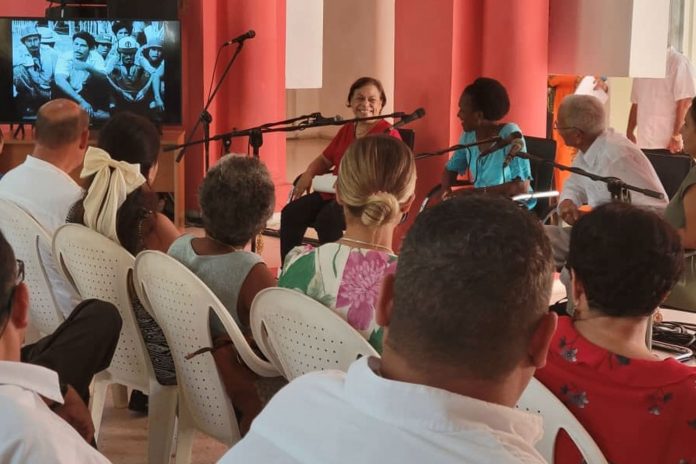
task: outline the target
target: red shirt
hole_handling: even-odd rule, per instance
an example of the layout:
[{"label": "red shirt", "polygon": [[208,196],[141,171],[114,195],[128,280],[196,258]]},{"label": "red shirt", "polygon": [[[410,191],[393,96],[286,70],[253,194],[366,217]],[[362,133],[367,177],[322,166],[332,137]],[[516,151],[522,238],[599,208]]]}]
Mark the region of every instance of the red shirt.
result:
[{"label": "red shirt", "polygon": [[[338,169],[342,158],[345,152],[351,143],[356,140],[355,133],[355,123],[350,123],[342,126],[340,130],[321,154],[333,164],[332,173],[338,176]],[[399,132],[395,129],[387,130],[392,126],[386,120],[378,120],[370,130],[367,135],[372,135],[386,133],[396,138],[401,139]]]},{"label": "red shirt", "polygon": [[[537,371],[536,377],[562,401],[583,425],[612,464],[668,463],[681,464],[696,464],[696,368],[687,366],[671,358],[661,361],[631,359],[612,353],[589,342],[576,331],[569,317],[561,317],[552,343],[546,367]],[[582,462],[580,455],[566,435],[561,435],[557,442],[555,462],[561,464]]]}]

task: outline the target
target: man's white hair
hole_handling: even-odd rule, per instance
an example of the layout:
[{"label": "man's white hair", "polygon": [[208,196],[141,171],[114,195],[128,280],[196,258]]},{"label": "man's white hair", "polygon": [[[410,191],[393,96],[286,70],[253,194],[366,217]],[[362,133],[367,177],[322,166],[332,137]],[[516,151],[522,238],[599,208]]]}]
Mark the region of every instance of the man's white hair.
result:
[{"label": "man's white hair", "polygon": [[574,127],[591,136],[595,136],[600,134],[606,129],[606,119],[604,107],[599,99],[590,95],[568,95],[563,100],[559,108],[559,114],[563,114],[563,124],[567,127]]}]

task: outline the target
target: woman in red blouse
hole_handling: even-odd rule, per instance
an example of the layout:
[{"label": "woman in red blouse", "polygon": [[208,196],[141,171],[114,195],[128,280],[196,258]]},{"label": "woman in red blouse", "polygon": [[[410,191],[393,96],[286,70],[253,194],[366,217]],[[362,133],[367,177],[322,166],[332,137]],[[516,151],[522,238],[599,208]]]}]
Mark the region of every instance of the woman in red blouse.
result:
[{"label": "woman in red blouse", "polygon": [[[320,244],[336,241],[341,238],[345,225],[342,208],[335,203],[335,195],[317,192],[309,193],[312,181],[315,176],[331,172],[336,175],[343,155],[350,144],[358,138],[368,135],[386,133],[400,139],[398,131],[390,128],[390,124],[383,119],[344,124],[320,156],[314,159],[295,184],[292,200],[281,212],[281,227],[280,231],[281,251],[281,262],[291,249],[300,244],[309,225],[315,226]],[[372,117],[380,114],[386,102],[386,94],[380,81],[370,77],[362,77],[352,84],[349,91],[347,105],[353,112],[356,118]]]},{"label": "woman in red blouse", "polygon": [[[646,347],[645,336],[649,321],[658,305],[663,301],[681,274],[684,259],[680,240],[675,229],[654,213],[622,203],[612,203],[601,206],[580,219],[572,229],[568,263],[572,276],[573,297],[576,304],[572,318],[561,317],[548,357],[547,366],[536,372],[536,377],[558,396],[585,427],[612,464],[661,463],[696,463],[696,368],[686,366],[671,358],[660,360]],[[557,440],[556,462],[577,464],[583,461],[566,435]]]}]

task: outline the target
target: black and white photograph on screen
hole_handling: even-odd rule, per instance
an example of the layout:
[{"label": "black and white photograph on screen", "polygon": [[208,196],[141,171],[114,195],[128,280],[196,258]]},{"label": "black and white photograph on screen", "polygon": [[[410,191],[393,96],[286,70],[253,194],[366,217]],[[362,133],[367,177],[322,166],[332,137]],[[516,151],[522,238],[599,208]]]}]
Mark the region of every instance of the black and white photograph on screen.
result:
[{"label": "black and white photograph on screen", "polygon": [[165,48],[167,44],[167,23],[161,21],[85,20],[63,21],[35,20],[12,20],[12,37],[13,94],[21,120],[34,120],[39,107],[47,101],[57,98],[70,98],[82,106],[95,122],[107,120],[114,113],[127,110],[144,115],[154,120],[161,120],[166,110],[165,85]]}]

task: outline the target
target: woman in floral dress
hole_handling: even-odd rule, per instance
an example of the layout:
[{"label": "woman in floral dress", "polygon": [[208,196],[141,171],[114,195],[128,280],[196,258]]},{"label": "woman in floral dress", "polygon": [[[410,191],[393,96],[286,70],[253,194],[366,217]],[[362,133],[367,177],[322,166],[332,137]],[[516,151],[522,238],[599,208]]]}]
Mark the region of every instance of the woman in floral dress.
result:
[{"label": "woman in floral dress", "polygon": [[414,158],[409,148],[400,140],[384,135],[375,135],[358,139],[348,149],[341,162],[336,188],[337,201],[343,208],[346,221],[345,235],[336,242],[324,244],[316,248],[309,246],[296,247],[288,253],[278,286],[296,289],[315,299],[337,313],[364,336],[377,351],[382,351],[382,330],[374,321],[374,308],[383,276],[395,270],[397,257],[392,250],[393,231],[413,203],[416,177]]}]

